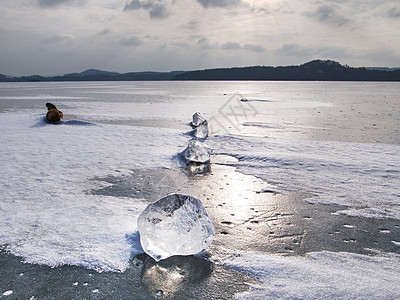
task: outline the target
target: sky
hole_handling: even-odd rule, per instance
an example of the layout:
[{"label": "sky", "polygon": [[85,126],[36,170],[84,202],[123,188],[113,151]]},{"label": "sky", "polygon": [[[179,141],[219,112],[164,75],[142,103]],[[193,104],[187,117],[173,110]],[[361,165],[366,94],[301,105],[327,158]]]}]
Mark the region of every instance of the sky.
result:
[{"label": "sky", "polygon": [[197,0],[0,0],[0,74],[17,76],[26,75],[60,75],[73,72],[80,72],[90,68],[120,72],[189,70],[212,68],[262,65],[271,66],[298,65],[314,59],[329,59],[355,67],[365,66],[400,67],[400,1],[395,0]]}]

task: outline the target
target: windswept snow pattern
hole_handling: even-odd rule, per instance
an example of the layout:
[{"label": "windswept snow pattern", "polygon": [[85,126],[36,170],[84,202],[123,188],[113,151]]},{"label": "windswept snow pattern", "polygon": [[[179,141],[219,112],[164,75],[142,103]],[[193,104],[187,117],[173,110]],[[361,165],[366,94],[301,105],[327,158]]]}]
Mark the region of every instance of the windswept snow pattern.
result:
[{"label": "windswept snow pattern", "polygon": [[252,287],[252,291],[236,295],[236,299],[249,299],[253,300],[264,299],[398,299],[400,295],[400,278],[399,274],[400,264],[400,256],[395,254],[382,254],[378,256],[371,256],[342,252],[337,253],[324,251],[322,252],[310,253],[305,257],[287,257],[252,254],[237,255],[225,260],[224,264],[239,271],[243,272],[260,280],[261,284]]},{"label": "windswept snow pattern", "polygon": [[139,243],[130,237],[137,231],[137,217],[147,204],[142,200],[92,195],[90,190],[102,187],[107,183],[94,179],[109,176],[123,177],[130,174],[130,170],[137,168],[173,167],[177,163],[172,159],[187,141],[186,137],[178,130],[131,126],[101,125],[85,122],[72,122],[66,121],[56,125],[48,124],[43,120],[44,115],[31,115],[19,113],[9,113],[0,115],[0,125],[2,132],[0,139],[0,188],[1,192],[0,211],[0,244],[5,246],[11,253],[21,256],[28,262],[44,264],[55,266],[63,264],[77,265],[102,271],[123,271],[128,267],[130,257],[141,248]]}]

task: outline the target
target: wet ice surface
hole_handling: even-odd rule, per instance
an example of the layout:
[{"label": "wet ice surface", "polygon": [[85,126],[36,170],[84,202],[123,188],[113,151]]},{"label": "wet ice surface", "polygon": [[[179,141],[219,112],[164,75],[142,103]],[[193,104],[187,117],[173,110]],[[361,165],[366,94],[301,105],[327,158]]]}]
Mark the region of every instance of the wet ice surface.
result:
[{"label": "wet ice surface", "polygon": [[149,205],[140,215],[138,219],[138,227],[141,243],[143,250],[157,261],[176,255],[191,255],[196,254],[207,248],[211,243],[214,238],[214,227],[201,201],[198,199],[188,195],[176,194],[171,194]]},{"label": "wet ice surface", "polygon": [[[216,223],[216,238],[211,247],[211,257],[253,275],[259,271],[270,275],[268,265],[257,266],[252,259],[252,252],[257,252],[259,262],[275,259],[286,266],[270,277],[281,293],[290,292],[293,286],[308,292],[311,299],[313,291],[302,279],[309,278],[310,268],[286,257],[278,257],[259,253],[302,254],[312,251],[341,251],[363,253],[359,258],[340,256],[352,268],[343,268],[340,274],[361,277],[368,268],[385,273],[381,280],[399,286],[394,273],[387,272],[364,248],[399,253],[399,226],[394,218],[398,218],[399,134],[399,84],[394,83],[244,83],[229,83],[160,83],[26,83],[1,85],[0,112],[1,133],[0,138],[0,189],[2,196],[0,204],[0,244],[25,261],[54,266],[69,264],[102,271],[125,271],[118,280],[128,280],[130,258],[140,250],[135,237],[137,217],[150,201],[165,197],[165,190],[144,184],[121,188],[123,182],[147,183],[146,171],[141,179],[132,179],[136,169],[162,170],[177,167],[175,155],[187,145],[188,137],[182,133],[193,111],[204,111],[210,118],[211,137],[208,141],[217,154],[226,154],[237,158],[227,164],[236,166],[240,172],[255,175],[265,180],[262,186],[247,192],[250,186],[240,188],[234,181],[222,181],[205,194],[205,206]],[[43,124],[43,104],[51,100],[65,113],[64,122],[53,127]],[[315,203],[332,203],[346,205],[330,211],[331,207],[307,203],[299,196],[300,205],[286,201],[293,190],[303,189],[318,196],[306,200]],[[70,286],[89,288],[86,292],[110,295],[98,285],[74,277]],[[328,296],[337,287],[336,272],[326,268],[328,285],[323,288]],[[281,284],[280,273],[294,268],[299,276],[290,278],[291,286]],[[270,292],[265,277],[257,275],[263,287],[255,292],[262,298]],[[398,264],[399,257],[375,253],[377,260],[381,257],[394,265]],[[225,247],[244,260],[222,259]],[[177,286],[183,287],[174,267],[166,267]],[[8,284],[1,284],[0,294],[12,290],[16,296],[19,288]],[[245,195],[269,196],[262,202],[249,202]],[[397,290],[377,289],[389,298],[398,298]],[[334,254],[317,256],[318,262],[325,265]],[[163,278],[162,268],[152,267],[149,273]],[[342,292],[352,296],[352,287],[343,285]],[[359,280],[359,286],[370,289],[367,281]],[[198,182],[193,191],[206,188]],[[252,101],[240,102],[241,94]],[[0,277],[2,283],[11,278],[5,275]],[[108,283],[109,277],[103,281],[96,276],[97,282]],[[376,281],[367,276],[375,289]],[[351,216],[370,216],[370,220]],[[222,197],[229,197],[233,202],[224,201]],[[276,203],[268,197],[278,197]]]},{"label": "wet ice surface", "polygon": [[[235,270],[228,269],[220,265],[215,265],[206,260],[192,256],[184,257],[175,256],[157,263],[152,258],[143,255],[135,258],[129,268],[124,273],[110,272],[99,273],[89,269],[66,265],[54,268],[45,265],[27,264],[21,263],[21,258],[0,252],[0,263],[2,270],[0,281],[0,299],[136,299],[143,300],[161,298],[156,295],[162,294],[161,299],[210,299],[214,297],[220,299],[232,299],[233,294],[242,291],[248,290],[248,283],[256,281],[250,277]],[[219,274],[217,281],[214,274]]]},{"label": "wet ice surface", "polygon": [[400,164],[400,145],[311,141],[298,141],[294,142],[286,140],[250,138],[220,136],[208,141],[215,154],[227,154],[235,156],[239,161],[232,163],[242,172],[259,177],[276,186],[278,190],[284,191],[301,189],[309,191],[317,195],[307,200],[316,203],[344,205],[350,208],[340,212],[348,215],[381,218],[395,218],[400,219],[400,195],[397,182],[400,182]]},{"label": "wet ice surface", "polygon": [[[238,172],[232,167],[219,164],[228,162],[230,158],[213,156],[214,162],[211,166],[211,173],[206,176],[192,176],[184,169],[144,170],[134,170],[132,175],[110,186],[94,191],[95,194],[106,196],[111,194],[126,197],[144,198],[154,203],[166,194],[174,192],[189,194],[202,199],[208,213],[215,227],[216,237],[210,249],[229,249],[234,252],[244,253],[248,251],[257,252],[278,253],[286,255],[303,255],[308,252],[325,250],[334,251],[348,251],[365,254],[370,254],[369,248],[400,254],[400,250],[392,241],[400,236],[400,220],[386,219],[368,219],[351,217],[336,213],[345,207],[307,203],[303,199],[310,199],[312,194],[298,191],[287,194],[280,194],[273,190],[273,186],[267,187],[263,181],[252,176],[244,175]],[[240,236],[240,240],[235,239]]]},{"label": "wet ice surface", "polygon": [[[343,294],[358,297],[361,289],[370,290],[371,294],[378,296],[388,285],[374,292],[368,284],[378,282],[374,272],[363,274],[363,268],[367,265],[379,272],[380,260],[370,255],[385,255],[382,251],[400,254],[400,248],[391,242],[400,235],[400,221],[387,219],[373,220],[333,214],[343,208],[336,206],[308,204],[303,199],[312,195],[298,192],[290,195],[273,194],[271,186],[266,193],[261,189],[266,187],[261,180],[235,172],[232,167],[214,164],[210,175],[203,177],[190,177],[181,169],[156,171],[135,170],[131,177],[117,183],[115,187],[110,186],[96,192],[105,195],[119,191],[121,195],[147,198],[151,201],[156,201],[160,195],[176,190],[199,197],[203,197],[206,208],[215,225],[216,237],[209,250],[213,260],[260,279],[269,288],[270,282],[276,283],[277,288],[282,294],[291,289],[308,291],[312,297],[315,291],[307,280],[303,282],[302,271],[306,272],[304,276],[316,282],[318,277],[314,277],[308,273],[315,269],[323,268],[327,278],[331,277],[335,280],[317,289],[329,294],[330,288],[337,289]],[[327,256],[318,257],[318,261],[314,263],[314,256],[306,260],[301,258],[291,259],[286,257],[293,255],[299,256],[316,251],[326,251]],[[247,297],[274,298],[269,289],[256,286],[257,295],[252,293]],[[283,285],[281,291],[281,276],[286,276],[293,268],[296,272],[291,278],[293,286]],[[329,272],[330,268],[325,266],[331,259],[343,260],[338,273],[336,268]],[[382,266],[399,263],[399,256],[389,256],[384,260],[388,263]],[[345,260],[346,252],[336,256],[337,250],[363,254],[353,259],[352,254]],[[356,294],[346,276],[351,276],[360,288]],[[354,270],[352,265],[346,266],[346,262],[356,263],[364,260],[366,264]],[[390,276],[396,273],[395,269],[385,274],[386,281],[396,283],[396,279],[391,280]],[[161,278],[165,268],[155,266],[153,271]],[[397,290],[387,290],[385,295],[393,297],[399,294]],[[226,163],[230,158],[214,157],[215,162]],[[264,253],[278,253],[285,256],[274,257]],[[147,188],[132,191],[131,186]],[[264,291],[268,291],[267,296],[262,297]],[[178,271],[173,267],[171,273]],[[368,249],[377,249],[375,253]],[[262,264],[264,258],[267,262]],[[265,278],[261,274],[267,274]]]}]

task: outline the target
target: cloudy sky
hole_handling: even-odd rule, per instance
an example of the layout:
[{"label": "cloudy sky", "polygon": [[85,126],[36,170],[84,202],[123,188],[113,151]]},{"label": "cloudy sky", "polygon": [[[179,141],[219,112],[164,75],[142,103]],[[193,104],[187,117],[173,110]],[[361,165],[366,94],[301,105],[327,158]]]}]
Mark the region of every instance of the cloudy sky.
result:
[{"label": "cloudy sky", "polygon": [[17,75],[52,75],[78,72],[91,68],[120,72],[139,71],[167,71],[255,65],[273,66],[299,64],[315,59],[332,59],[351,66],[377,66],[400,67],[400,0],[395,0],[0,0],[0,74]]}]

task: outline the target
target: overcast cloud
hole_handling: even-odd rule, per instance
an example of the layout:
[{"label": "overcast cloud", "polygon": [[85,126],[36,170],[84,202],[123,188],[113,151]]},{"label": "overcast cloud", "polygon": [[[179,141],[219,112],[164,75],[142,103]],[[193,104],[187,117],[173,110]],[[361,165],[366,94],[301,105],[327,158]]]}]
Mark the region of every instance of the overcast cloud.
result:
[{"label": "overcast cloud", "polygon": [[165,1],[159,0],[143,0],[145,1],[137,0],[132,0],[131,2],[126,4],[124,9],[125,11],[142,9],[146,11],[148,11],[150,17],[153,18],[158,18],[162,19],[168,17],[169,15],[168,9],[166,4]]},{"label": "overcast cloud", "polygon": [[257,65],[269,65],[274,66],[300,64],[313,59],[332,59],[351,66],[400,66],[400,2],[396,0],[304,0],[106,0],[0,0],[0,73],[12,75],[50,75],[78,72],[91,68],[122,72],[139,71],[167,71]]}]

